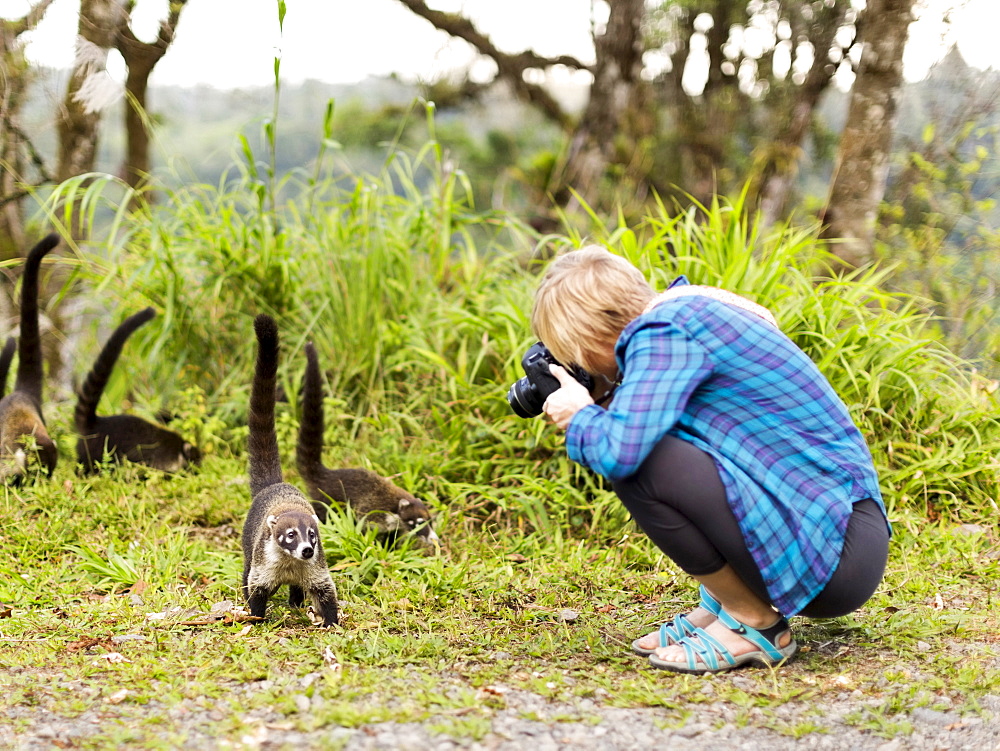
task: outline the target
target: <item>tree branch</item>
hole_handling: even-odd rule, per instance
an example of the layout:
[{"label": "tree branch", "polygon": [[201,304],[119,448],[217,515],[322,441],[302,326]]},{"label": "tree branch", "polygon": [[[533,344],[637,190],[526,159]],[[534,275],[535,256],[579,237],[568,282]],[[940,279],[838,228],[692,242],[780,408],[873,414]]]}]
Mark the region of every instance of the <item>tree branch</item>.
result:
[{"label": "tree branch", "polygon": [[49,173],[42,157],[34,146],[32,140],[4,113],[4,126],[7,131],[15,135],[24,146],[28,153],[31,162],[38,172],[41,178],[39,185],[53,182],[53,178]]},{"label": "tree branch", "polygon": [[36,4],[32,6],[22,18],[16,21],[10,22],[15,38],[23,33],[34,29],[41,20],[48,8],[54,0],[40,0]]},{"label": "tree branch", "polygon": [[572,56],[543,57],[530,50],[512,54],[499,50],[488,36],[479,31],[469,19],[459,14],[447,13],[429,8],[423,0],[398,0],[401,4],[439,29],[472,45],[479,53],[492,59],[498,66],[498,75],[509,83],[517,95],[539,108],[544,114],[564,127],[570,127],[571,118],[544,88],[524,81],[524,72],[529,69],[543,69],[559,65],[581,70],[592,70]]},{"label": "tree branch", "polygon": [[117,38],[116,46],[128,63],[134,62],[130,57],[143,56],[151,68],[163,56],[173,40],[180,14],[187,0],[171,0],[168,17],[160,22],[157,38],[154,42],[149,43],[139,40],[135,35],[130,25],[132,12],[135,5],[134,0],[128,0],[124,7],[117,29]]},{"label": "tree branch", "polygon": [[26,147],[32,163],[39,173],[40,179],[29,187],[5,196],[0,196],[0,207],[19,200],[31,194],[31,190],[55,182],[46,169],[44,162],[31,141],[18,127],[5,118],[5,124],[9,131],[15,134]]}]

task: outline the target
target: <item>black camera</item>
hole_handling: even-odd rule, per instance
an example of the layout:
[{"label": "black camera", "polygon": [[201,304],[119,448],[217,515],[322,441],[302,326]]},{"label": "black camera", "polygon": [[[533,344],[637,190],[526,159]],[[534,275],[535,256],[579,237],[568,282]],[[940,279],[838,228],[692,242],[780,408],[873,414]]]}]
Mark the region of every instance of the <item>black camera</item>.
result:
[{"label": "black camera", "polygon": [[[560,388],[559,380],[549,371],[549,364],[561,365],[552,355],[542,342],[538,342],[529,348],[523,357],[521,363],[526,375],[511,385],[507,395],[507,400],[515,414],[523,418],[538,416],[542,413],[544,404],[549,395]],[[567,371],[589,391],[593,390],[593,380],[589,373],[570,366]]]}]

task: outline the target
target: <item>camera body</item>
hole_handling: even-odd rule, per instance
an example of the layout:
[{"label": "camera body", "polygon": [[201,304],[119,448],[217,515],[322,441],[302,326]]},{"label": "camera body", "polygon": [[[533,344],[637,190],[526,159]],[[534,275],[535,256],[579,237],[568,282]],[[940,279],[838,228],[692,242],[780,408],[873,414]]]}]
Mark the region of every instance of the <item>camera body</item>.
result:
[{"label": "camera body", "polygon": [[[549,371],[550,364],[561,365],[542,342],[538,342],[529,348],[523,356],[521,364],[526,375],[510,386],[507,395],[507,400],[515,414],[523,418],[539,416],[542,412],[544,404],[549,395],[560,388],[559,380]],[[593,386],[593,378],[587,373],[574,366],[565,369],[590,392]]]}]

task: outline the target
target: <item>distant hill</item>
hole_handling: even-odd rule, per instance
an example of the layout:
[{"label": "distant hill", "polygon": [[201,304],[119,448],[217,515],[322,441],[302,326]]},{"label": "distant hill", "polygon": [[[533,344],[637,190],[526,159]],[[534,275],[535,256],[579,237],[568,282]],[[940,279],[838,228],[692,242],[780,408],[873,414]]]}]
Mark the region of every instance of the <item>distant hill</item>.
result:
[{"label": "distant hill", "polygon": [[[328,100],[335,100],[334,139],[342,146],[336,158],[353,172],[376,171],[383,162],[390,142],[402,134],[401,144],[419,148],[427,136],[424,112],[417,101],[422,92],[418,86],[395,77],[380,77],[349,85],[309,81],[280,87],[276,165],[280,173],[310,164],[319,150],[323,116]],[[174,174],[181,179],[217,183],[223,172],[242,159],[239,135],[245,135],[259,161],[267,158],[262,139],[263,123],[273,115],[273,86],[224,90],[206,86],[187,87],[165,86],[151,88],[148,99],[157,131],[152,162],[163,180]],[[463,168],[479,175],[486,184],[479,188],[484,201],[489,199],[496,176],[504,167],[532,161],[539,152],[559,149],[559,132],[535,111],[513,99],[502,87],[495,87],[480,99],[436,112],[436,136]],[[971,70],[956,49],[937,64],[924,81],[906,85],[901,99],[896,136],[897,149],[904,154],[918,144],[926,124],[978,111],[981,127],[1000,127],[1000,72]],[[850,95],[833,88],[826,93],[816,114],[821,128],[830,135],[824,147],[818,139],[807,145],[807,158],[800,173],[801,190],[808,195],[823,196],[832,171],[832,140],[843,127]],[[68,72],[42,69],[27,98],[22,120],[41,155],[56,153],[52,113],[64,94]],[[111,124],[122,122],[121,102],[106,113],[99,153],[98,170],[117,173],[123,153],[123,128]],[[581,107],[587,92],[579,88],[559,90],[556,95],[570,106]],[[995,192],[1000,177],[994,169],[977,188],[977,192]]]}]

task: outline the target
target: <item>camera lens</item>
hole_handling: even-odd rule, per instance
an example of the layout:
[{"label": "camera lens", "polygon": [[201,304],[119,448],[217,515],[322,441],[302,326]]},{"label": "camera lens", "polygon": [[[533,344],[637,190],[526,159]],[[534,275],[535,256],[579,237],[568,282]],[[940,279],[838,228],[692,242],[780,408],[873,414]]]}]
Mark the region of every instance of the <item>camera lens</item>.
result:
[{"label": "camera lens", "polygon": [[526,376],[512,384],[507,393],[507,401],[516,415],[522,418],[529,418],[541,415],[544,398],[539,404],[538,391]]}]

